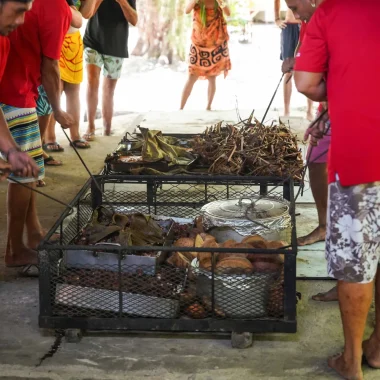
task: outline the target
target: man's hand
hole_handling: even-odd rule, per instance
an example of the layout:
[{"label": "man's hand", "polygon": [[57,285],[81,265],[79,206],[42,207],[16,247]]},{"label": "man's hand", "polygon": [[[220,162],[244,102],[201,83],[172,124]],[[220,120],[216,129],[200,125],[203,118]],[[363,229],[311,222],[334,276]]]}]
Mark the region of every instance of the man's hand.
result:
[{"label": "man's hand", "polygon": [[9,175],[11,171],[11,165],[5,161],[1,159],[0,160],[0,179],[1,181],[7,178]]},{"label": "man's hand", "polygon": [[293,71],[295,62],[295,58],[293,57],[289,57],[284,60],[282,64],[282,71],[284,74],[289,73]]},{"label": "man's hand", "polygon": [[62,110],[57,110],[59,111],[54,112],[54,117],[58,124],[60,124],[64,129],[69,128],[73,126],[75,122],[72,116]]},{"label": "man's hand", "polygon": [[281,29],[285,29],[287,27],[287,23],[284,21],[280,19],[277,19],[275,22],[277,26]]},{"label": "man's hand", "polygon": [[37,178],[39,173],[39,168],[35,162],[27,153],[16,151],[11,151],[8,155],[8,164],[10,164],[12,170],[17,176],[26,177],[30,177]]},{"label": "man's hand", "polygon": [[326,130],[326,124],[329,119],[328,113],[326,113],[319,122],[308,128],[305,133],[304,137],[304,141],[307,142],[310,136],[310,144],[314,146],[317,146],[320,139],[322,139]]}]

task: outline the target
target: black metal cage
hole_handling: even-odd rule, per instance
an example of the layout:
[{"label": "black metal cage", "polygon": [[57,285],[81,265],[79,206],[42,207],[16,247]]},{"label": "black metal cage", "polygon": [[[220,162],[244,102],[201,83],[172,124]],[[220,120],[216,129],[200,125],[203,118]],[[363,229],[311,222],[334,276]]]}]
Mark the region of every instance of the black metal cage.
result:
[{"label": "black metal cage", "polygon": [[[89,180],[71,203],[72,209],[66,209],[41,244],[39,253],[40,263],[40,327],[59,329],[105,330],[140,330],[218,332],[296,332],[296,239],[294,194],[292,180],[287,182],[274,178],[211,176],[116,176],[96,176],[97,185]],[[89,221],[94,210],[101,206],[123,213],[141,213],[170,218],[193,218],[199,215],[201,207],[211,201],[263,195],[285,197],[289,202],[291,225],[284,236],[289,246],[273,249],[172,247],[173,238],[168,234],[164,244],[153,246],[120,246],[113,244],[81,245],[79,237]],[[255,255],[282,255],[284,264],[271,271],[235,271],[239,265],[239,255],[243,255],[255,265]],[[197,257],[202,253],[211,256],[208,266],[197,264],[185,267],[178,267],[168,264],[168,257],[174,254],[181,256],[191,254]],[[238,259],[233,271],[219,270],[216,264],[216,256],[226,254],[237,254]],[[52,239],[57,231],[60,235],[58,242]]]}]

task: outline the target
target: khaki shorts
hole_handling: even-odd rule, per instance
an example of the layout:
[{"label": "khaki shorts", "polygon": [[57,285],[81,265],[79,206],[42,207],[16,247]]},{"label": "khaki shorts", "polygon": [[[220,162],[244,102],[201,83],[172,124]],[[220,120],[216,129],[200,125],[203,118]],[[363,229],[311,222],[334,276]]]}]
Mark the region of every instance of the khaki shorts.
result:
[{"label": "khaki shorts", "polygon": [[101,54],[95,50],[90,48],[85,48],[84,53],[85,61],[87,65],[90,64],[98,66],[99,68],[103,68],[103,75],[110,79],[120,79],[121,75],[124,58],[115,57]]},{"label": "khaki shorts", "polygon": [[374,280],[378,267],[380,256],[380,182],[354,186],[344,187],[338,181],[329,185],[329,197],[326,242],[326,257],[328,264],[328,272],[330,276],[338,280],[356,283],[368,283]]}]

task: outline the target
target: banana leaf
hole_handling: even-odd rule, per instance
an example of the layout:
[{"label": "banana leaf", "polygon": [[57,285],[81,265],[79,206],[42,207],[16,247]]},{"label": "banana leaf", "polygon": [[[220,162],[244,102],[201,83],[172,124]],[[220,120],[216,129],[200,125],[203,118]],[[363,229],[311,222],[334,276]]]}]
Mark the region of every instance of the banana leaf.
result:
[{"label": "banana leaf", "polygon": [[[158,245],[163,244],[164,240],[163,232],[159,225],[149,216],[139,213],[125,215],[116,213],[112,215],[113,214],[106,209],[101,207],[94,211],[89,225],[85,228],[84,233],[88,240],[88,244],[95,244],[117,233],[115,241],[124,246],[129,246],[133,245],[137,246]],[[108,226],[104,224],[108,222]]]},{"label": "banana leaf", "polygon": [[89,231],[87,230],[88,236],[88,240],[89,244],[95,244],[108,237],[116,232],[120,232],[121,230],[122,229],[118,226],[113,225],[109,226],[106,226],[98,225],[103,228],[101,229],[95,233],[88,233]]},{"label": "banana leaf", "polygon": [[142,156],[144,161],[151,162],[155,162],[161,160],[165,160],[170,163],[174,165],[186,165],[190,163],[195,157],[185,149],[181,147],[170,144],[170,142],[174,142],[173,140],[166,137],[162,136],[162,132],[157,130],[150,130],[146,128],[140,128],[144,141],[142,152]]}]

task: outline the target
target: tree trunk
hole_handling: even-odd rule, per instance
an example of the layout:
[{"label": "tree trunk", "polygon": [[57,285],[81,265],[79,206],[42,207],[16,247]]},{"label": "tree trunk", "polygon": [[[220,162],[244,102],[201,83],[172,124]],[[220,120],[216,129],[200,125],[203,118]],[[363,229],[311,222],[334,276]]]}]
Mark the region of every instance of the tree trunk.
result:
[{"label": "tree trunk", "polygon": [[139,23],[138,21],[139,39],[132,53],[134,55],[150,58],[160,59],[164,62],[171,64],[174,59],[185,59],[185,48],[186,20],[184,11],[185,5],[185,0],[140,0],[137,2],[138,6]]}]

